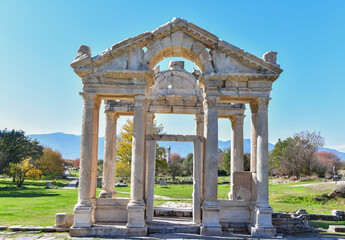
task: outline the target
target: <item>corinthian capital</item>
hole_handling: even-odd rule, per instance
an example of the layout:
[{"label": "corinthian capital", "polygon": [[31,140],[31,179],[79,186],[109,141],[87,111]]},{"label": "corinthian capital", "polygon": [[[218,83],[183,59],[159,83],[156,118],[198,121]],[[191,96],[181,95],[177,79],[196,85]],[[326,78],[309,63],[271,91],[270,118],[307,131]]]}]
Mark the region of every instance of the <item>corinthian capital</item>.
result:
[{"label": "corinthian capital", "polygon": [[219,97],[217,96],[205,96],[204,99],[204,107],[209,109],[212,108],[216,108],[218,107]]},{"label": "corinthian capital", "polygon": [[136,95],[134,98],[134,107],[144,107],[145,103],[145,96],[143,95]]},{"label": "corinthian capital", "polygon": [[204,122],[204,114],[200,113],[199,114],[195,114],[194,119],[198,125],[199,122],[200,123]]},{"label": "corinthian capital", "polygon": [[109,111],[105,111],[106,119],[108,121],[117,122],[115,121],[119,118],[119,114],[117,112]]},{"label": "corinthian capital", "polygon": [[258,98],[258,102],[257,100],[258,106],[258,110],[266,110],[266,111],[268,110],[268,106],[270,99],[271,98]]},{"label": "corinthian capital", "polygon": [[100,102],[100,101],[97,96],[96,94],[92,93],[81,92],[80,94],[83,98],[85,107],[86,106],[93,107],[99,102]]},{"label": "corinthian capital", "polygon": [[230,120],[232,125],[243,125],[244,120],[245,116],[246,115],[233,115],[229,118]]}]

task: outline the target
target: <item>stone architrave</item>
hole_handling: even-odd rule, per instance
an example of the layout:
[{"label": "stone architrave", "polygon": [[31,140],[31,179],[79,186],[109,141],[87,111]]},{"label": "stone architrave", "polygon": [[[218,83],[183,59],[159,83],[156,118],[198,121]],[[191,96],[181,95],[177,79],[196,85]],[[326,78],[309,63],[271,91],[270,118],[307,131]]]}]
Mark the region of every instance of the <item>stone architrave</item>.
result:
[{"label": "stone architrave", "polygon": [[91,184],[92,180],[91,176],[92,170],[92,157],[93,143],[94,111],[96,107],[97,103],[97,98],[95,94],[81,93],[84,101],[83,118],[82,125],[81,148],[80,169],[78,195],[78,202],[75,206],[74,211],[75,216],[74,221],[73,227],[78,228],[89,228],[92,224],[92,214],[91,191],[92,193]]},{"label": "stone architrave", "polygon": [[234,115],[230,117],[230,118],[232,130],[231,133],[231,185],[231,189],[229,195],[229,199],[233,199],[234,184],[234,172],[241,171],[243,171],[244,167],[243,150],[243,121],[245,116],[243,115]]},{"label": "stone architrave", "polygon": [[102,198],[111,198],[116,197],[115,184],[115,179],[116,157],[116,126],[117,120],[119,116],[117,113],[109,111],[104,112],[106,116],[105,137],[105,143],[103,167],[103,175],[102,190],[99,197]]},{"label": "stone architrave", "polygon": [[201,229],[200,230],[202,235],[218,235],[222,233],[221,227],[219,223],[219,213],[220,207],[217,200],[218,184],[218,115],[217,108],[219,97],[215,96],[205,96],[204,105],[204,118],[205,156],[204,154],[205,162],[205,170],[206,168],[204,179],[208,181],[204,181],[204,190],[205,198],[202,205],[202,215],[203,213]]},{"label": "stone architrave", "polygon": [[136,234],[146,234],[147,228],[145,222],[145,204],[143,199],[144,195],[144,187],[143,183],[144,175],[145,144],[145,95],[136,95],[134,98],[134,105],[133,128],[132,153],[131,186],[131,199],[127,206],[128,212],[128,219],[127,228],[131,231]]},{"label": "stone architrave", "polygon": [[273,211],[269,203],[269,193],[268,189],[269,185],[268,180],[269,180],[268,173],[268,108],[269,98],[258,98],[257,125],[257,180],[256,187],[257,185],[256,201],[254,209],[256,217],[255,218],[255,225],[251,229],[251,236],[270,236],[275,235],[276,231],[272,224],[272,215]]}]

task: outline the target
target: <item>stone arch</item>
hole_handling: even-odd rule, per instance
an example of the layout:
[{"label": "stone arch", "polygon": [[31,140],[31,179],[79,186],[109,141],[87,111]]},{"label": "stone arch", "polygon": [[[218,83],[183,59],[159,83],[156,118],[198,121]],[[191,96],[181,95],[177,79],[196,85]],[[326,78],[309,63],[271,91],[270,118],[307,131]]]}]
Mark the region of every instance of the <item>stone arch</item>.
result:
[{"label": "stone arch", "polygon": [[146,46],[147,50],[144,55],[144,59],[148,64],[148,69],[151,70],[161,61],[165,58],[172,57],[181,57],[189,60],[196,63],[196,64],[200,69],[202,73],[209,73],[214,72],[214,66],[213,68],[212,58],[205,44],[188,36],[181,31],[177,31],[161,39],[158,39],[150,43]]}]

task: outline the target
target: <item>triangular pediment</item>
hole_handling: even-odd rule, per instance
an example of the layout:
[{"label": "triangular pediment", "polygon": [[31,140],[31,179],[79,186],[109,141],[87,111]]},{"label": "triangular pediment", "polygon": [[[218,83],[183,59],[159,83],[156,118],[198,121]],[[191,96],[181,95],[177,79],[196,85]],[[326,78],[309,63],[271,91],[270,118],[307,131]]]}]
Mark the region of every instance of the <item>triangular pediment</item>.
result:
[{"label": "triangular pediment", "polygon": [[251,73],[274,74],[278,77],[282,70],[276,62],[276,56],[274,52],[269,52],[261,59],[219,38],[213,34],[183,19],[175,18],[173,20],[157,28],[150,32],[146,32],[119,42],[95,57],[91,57],[91,53],[80,52],[73,62],[72,66],[78,74],[77,70],[84,71],[89,67],[93,68],[94,72],[105,72],[109,70],[152,70],[156,64],[165,58],[172,57],[182,57],[190,60],[196,63],[201,70],[203,74],[218,73]]}]

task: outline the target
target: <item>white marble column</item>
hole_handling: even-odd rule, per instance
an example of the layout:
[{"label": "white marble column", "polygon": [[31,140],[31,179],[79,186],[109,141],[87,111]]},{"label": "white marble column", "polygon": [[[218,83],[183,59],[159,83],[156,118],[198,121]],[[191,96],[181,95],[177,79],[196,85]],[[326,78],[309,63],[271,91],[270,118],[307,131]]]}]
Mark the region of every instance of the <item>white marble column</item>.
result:
[{"label": "white marble column", "polygon": [[127,207],[128,211],[128,220],[127,227],[131,231],[136,234],[146,234],[147,229],[145,223],[145,205],[143,200],[144,194],[144,170],[145,148],[145,95],[138,95],[134,97],[134,106],[133,129],[132,152],[131,175],[131,199]]},{"label": "white marble column", "polygon": [[257,184],[256,182],[257,188],[255,211],[256,215],[254,228],[253,226],[251,232],[253,236],[270,236],[275,235],[276,232],[272,224],[272,215],[273,211],[269,204],[269,192],[268,185],[269,181],[268,174],[268,108],[269,98],[258,98],[257,125]]},{"label": "white marble column", "polygon": [[109,111],[104,112],[106,116],[105,137],[104,152],[103,169],[102,190],[100,193],[100,198],[116,198],[115,183],[115,178],[116,156],[116,126],[119,115],[115,112]]},{"label": "white marble column", "polygon": [[100,98],[95,101],[95,106],[93,112],[93,135],[92,156],[92,161],[91,182],[91,190],[90,194],[91,202],[95,209],[96,203],[97,181],[97,177],[98,159],[98,149],[99,129],[99,113],[101,102]]},{"label": "white marble column", "polygon": [[204,136],[204,114],[202,113],[195,115],[194,119],[196,123],[196,130],[195,128],[196,134],[197,136],[201,137],[202,141],[200,143],[200,162],[201,160],[200,167],[201,171],[200,169],[201,174],[200,179],[200,197],[202,202],[204,198],[204,140],[203,142]]},{"label": "white marble column", "polygon": [[257,111],[258,106],[257,102],[251,102],[250,105],[252,115],[251,128],[251,155],[250,170],[252,173],[256,173],[256,168],[257,150]]},{"label": "white marble column", "polygon": [[205,180],[204,186],[205,198],[202,205],[202,213],[203,215],[201,229],[201,235],[214,235],[221,234],[221,227],[219,223],[219,211],[220,207],[217,200],[218,186],[218,112],[217,107],[219,98],[212,96],[205,96],[204,103],[204,118],[205,156],[204,154],[205,162]]},{"label": "white marble column", "polygon": [[92,171],[92,161],[93,139],[94,115],[94,109],[97,108],[97,104],[98,100],[95,94],[85,93],[80,93],[84,101],[83,114],[82,125],[81,148],[80,166],[79,177],[78,198],[78,202],[75,206],[74,211],[74,222],[73,227],[90,227],[92,224],[92,212],[91,193]]},{"label": "white marble column", "polygon": [[[154,209],[154,197],[155,175],[155,171],[156,149],[156,141],[154,140],[149,140],[151,141],[146,141],[146,153],[145,151],[146,158],[145,177],[146,181],[145,186],[146,199],[147,203],[146,214],[146,218],[147,222],[151,222],[153,221]],[[146,113],[146,134],[153,134],[153,128],[154,114],[150,113]]]},{"label": "white marble column", "polygon": [[243,115],[232,115],[230,118],[232,130],[231,133],[231,170],[231,187],[229,195],[229,199],[233,199],[234,181],[233,176],[234,178],[234,172],[239,171],[243,171],[244,167],[243,152],[243,121],[245,116]]},{"label": "white marble column", "polygon": [[200,137],[193,141],[194,152],[193,157],[193,223],[198,224],[201,222],[201,194],[200,190],[201,172],[201,162],[202,150],[201,145],[202,141],[201,141]]}]

